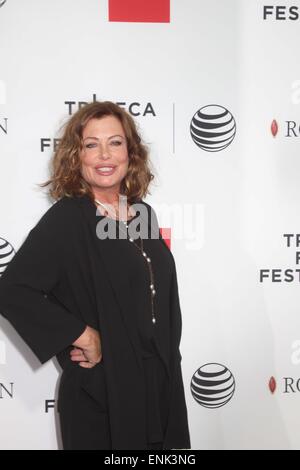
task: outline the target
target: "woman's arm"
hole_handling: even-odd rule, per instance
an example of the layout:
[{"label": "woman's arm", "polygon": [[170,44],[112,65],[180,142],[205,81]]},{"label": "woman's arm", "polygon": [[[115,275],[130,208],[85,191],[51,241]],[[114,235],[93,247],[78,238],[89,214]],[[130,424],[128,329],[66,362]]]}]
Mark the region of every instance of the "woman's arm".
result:
[{"label": "woman's arm", "polygon": [[0,278],[0,312],[13,326],[39,359],[42,364],[72,343],[86,330],[86,324],[63,307],[50,301],[46,296],[59,281],[61,273],[63,256],[62,242],[64,235],[66,221],[61,207],[56,203],[45,214],[31,231]]}]

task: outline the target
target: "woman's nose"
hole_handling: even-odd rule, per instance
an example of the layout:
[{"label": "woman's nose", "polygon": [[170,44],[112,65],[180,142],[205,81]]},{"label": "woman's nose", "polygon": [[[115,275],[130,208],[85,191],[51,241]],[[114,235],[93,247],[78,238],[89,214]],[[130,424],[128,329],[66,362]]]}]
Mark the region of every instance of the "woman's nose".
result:
[{"label": "woman's nose", "polygon": [[98,156],[102,158],[100,159],[106,159],[110,157],[109,148],[108,146],[102,145],[100,142],[98,145]]}]

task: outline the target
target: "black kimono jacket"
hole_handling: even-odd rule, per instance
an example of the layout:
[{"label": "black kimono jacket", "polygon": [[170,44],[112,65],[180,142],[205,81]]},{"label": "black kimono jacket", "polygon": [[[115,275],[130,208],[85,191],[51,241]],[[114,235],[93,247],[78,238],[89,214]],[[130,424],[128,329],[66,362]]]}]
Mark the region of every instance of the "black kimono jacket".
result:
[{"label": "black kimono jacket", "polygon": [[[139,338],[133,316],[125,313],[132,310],[133,299],[129,294],[128,279],[117,270],[117,263],[111,261],[114,256],[113,240],[99,241],[95,232],[96,208],[87,196],[63,198],[50,207],[31,231],[0,278],[0,312],[14,327],[43,364],[55,355],[64,370],[71,362],[69,355],[72,344],[83,332],[87,325],[99,330],[102,348],[103,368],[107,390],[110,429],[113,449],[146,449],[145,395]],[[173,265],[173,272],[170,305],[170,319],[157,322],[156,346],[168,372],[171,383],[167,430],[165,435],[164,448],[190,448],[190,442],[181,366],[180,344],[182,325],[175,262],[171,252],[159,234],[162,243],[168,251]],[[99,375],[95,366],[84,384],[90,394],[97,400],[102,400],[99,390]],[[158,225],[155,213],[150,205],[140,200],[154,220]]]}]

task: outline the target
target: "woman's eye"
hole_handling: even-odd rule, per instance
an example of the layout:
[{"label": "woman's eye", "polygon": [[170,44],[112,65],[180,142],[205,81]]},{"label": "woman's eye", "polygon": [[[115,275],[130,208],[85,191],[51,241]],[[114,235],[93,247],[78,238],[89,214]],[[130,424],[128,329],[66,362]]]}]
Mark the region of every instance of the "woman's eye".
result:
[{"label": "woman's eye", "polygon": [[87,143],[86,148],[94,148],[96,144],[92,143],[88,144]]},{"label": "woman's eye", "polygon": [[119,141],[113,141],[112,143],[115,145],[121,145],[121,142]]}]

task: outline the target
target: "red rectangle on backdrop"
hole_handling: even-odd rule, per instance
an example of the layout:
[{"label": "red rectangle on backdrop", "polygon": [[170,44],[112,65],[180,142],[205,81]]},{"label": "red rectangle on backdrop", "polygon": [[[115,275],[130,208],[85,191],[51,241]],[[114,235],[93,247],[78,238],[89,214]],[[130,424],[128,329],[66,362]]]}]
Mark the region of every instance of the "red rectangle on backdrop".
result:
[{"label": "red rectangle on backdrop", "polygon": [[169,249],[171,250],[171,229],[169,228],[159,228],[160,233],[164,241]]},{"label": "red rectangle on backdrop", "polygon": [[170,22],[170,0],[109,0],[109,21],[122,22]]}]

